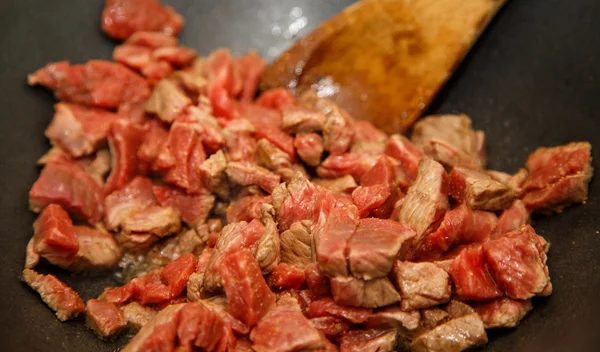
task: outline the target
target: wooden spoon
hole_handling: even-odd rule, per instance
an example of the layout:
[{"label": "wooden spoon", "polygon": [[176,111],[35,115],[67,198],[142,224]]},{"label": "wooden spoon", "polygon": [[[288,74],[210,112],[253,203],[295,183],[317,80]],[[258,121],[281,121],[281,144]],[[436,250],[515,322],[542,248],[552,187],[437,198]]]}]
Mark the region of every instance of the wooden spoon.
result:
[{"label": "wooden spoon", "polygon": [[351,6],[328,20],[294,45],[269,66],[262,77],[260,84],[261,90],[282,86],[292,88],[297,95],[310,89],[322,97],[327,97],[348,111],[355,118],[369,120],[388,133],[404,132],[429,104],[436,93],[452,73],[486,26],[506,0],[363,0]]}]

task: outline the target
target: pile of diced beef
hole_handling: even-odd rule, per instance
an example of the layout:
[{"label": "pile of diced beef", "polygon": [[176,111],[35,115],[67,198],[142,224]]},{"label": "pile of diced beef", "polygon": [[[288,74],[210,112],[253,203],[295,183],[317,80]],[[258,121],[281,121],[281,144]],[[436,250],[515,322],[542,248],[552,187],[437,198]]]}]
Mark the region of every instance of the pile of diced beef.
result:
[{"label": "pile of diced beef", "polygon": [[[84,313],[87,325],[100,337],[108,340],[125,330],[138,331],[124,351],[393,351],[401,348],[416,351],[459,351],[487,343],[486,329],[515,327],[532,307],[531,297],[551,295],[552,289],[546,260],[549,243],[528,224],[531,212],[557,213],[570,204],[585,202],[592,172],[589,143],[581,142],[536,150],[515,175],[485,169],[484,132],[474,130],[466,115],[425,116],[415,124],[410,139],[402,135],[387,136],[365,121],[354,121],[343,109],[310,92],[296,98],[282,88],[257,94],[257,83],[266,63],[253,52],[234,58],[223,48],[203,57],[176,42],[183,17],[154,0],[107,0],[101,27],[113,38],[125,41],[114,50],[114,62],[93,60],[84,64],[52,63],[29,76],[29,84],[46,86],[60,99],[46,134],[54,147],[38,162],[43,168],[29,195],[31,210],[39,214],[28,247],[22,280],[37,291],[62,322]],[[40,260],[70,271],[119,270],[124,285],[106,289],[84,303],[78,294],[55,277],[33,271]]]}]

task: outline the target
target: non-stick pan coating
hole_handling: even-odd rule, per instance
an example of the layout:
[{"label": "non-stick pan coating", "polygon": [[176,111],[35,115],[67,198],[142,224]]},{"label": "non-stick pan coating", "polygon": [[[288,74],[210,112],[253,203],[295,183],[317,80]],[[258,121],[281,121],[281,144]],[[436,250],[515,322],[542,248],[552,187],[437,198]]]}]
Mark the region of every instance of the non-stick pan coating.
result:
[{"label": "non-stick pan coating", "polygon": [[[594,166],[600,171],[600,58],[600,3],[596,0],[511,0],[494,21],[432,107],[431,112],[464,112],[472,117],[476,128],[486,132],[490,168],[513,172],[523,165],[528,154],[538,146],[555,145],[586,139],[593,145]],[[26,87],[26,75],[49,62],[67,59],[79,63],[94,58],[110,59],[114,43],[101,34],[99,21],[104,0],[2,0],[0,4],[0,277],[0,351],[114,351],[128,341],[122,337],[114,343],[101,342],[80,322],[60,323],[34,292],[18,281],[24,262],[25,247],[32,233],[31,225],[35,217],[28,209],[28,190],[39,174],[34,162],[50,147],[42,134],[52,115],[54,98],[45,90]],[[588,204],[571,207],[557,217],[534,217],[535,229],[552,243],[548,262],[554,288],[552,297],[534,300],[534,311],[515,329],[491,334],[486,351],[600,351],[600,328],[593,322],[600,313],[600,186],[598,175],[593,179]],[[181,41],[205,54],[216,47],[228,47],[238,54],[254,46],[265,56],[275,54],[293,41],[294,27],[302,34],[353,1],[330,0],[173,0],[164,2],[173,6],[187,19]],[[109,277],[83,278],[50,269],[88,299],[99,294],[104,286],[116,283]]]}]

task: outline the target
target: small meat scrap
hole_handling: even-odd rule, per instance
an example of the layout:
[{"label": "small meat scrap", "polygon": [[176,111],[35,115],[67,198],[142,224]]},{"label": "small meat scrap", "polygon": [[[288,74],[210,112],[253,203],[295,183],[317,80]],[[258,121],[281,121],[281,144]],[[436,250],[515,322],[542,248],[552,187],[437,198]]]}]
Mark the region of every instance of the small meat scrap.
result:
[{"label": "small meat scrap", "polygon": [[256,185],[271,194],[275,188],[280,184],[280,178],[281,177],[266,169],[248,162],[228,162],[225,172],[232,183],[238,184],[243,186]]},{"label": "small meat scrap", "polygon": [[512,203],[516,196],[514,190],[507,185],[493,179],[488,175],[480,171],[473,170],[462,167],[454,167],[450,174],[449,189],[450,193],[455,200],[468,206],[472,209],[495,211],[503,210],[509,207]]},{"label": "small meat scrap", "polygon": [[340,338],[340,352],[392,352],[396,351],[397,341],[397,334],[395,330],[382,330],[373,329],[369,330],[355,330],[349,331]]},{"label": "small meat scrap", "polygon": [[400,307],[394,306],[392,307],[388,307],[378,310],[371,315],[365,324],[367,328],[382,329],[399,329],[407,331],[412,331],[418,328],[421,318],[420,310],[404,311]]},{"label": "small meat scrap", "polygon": [[215,196],[207,192],[195,195],[190,195],[179,189],[167,186],[153,186],[153,192],[159,204],[164,207],[171,207],[178,212],[182,220],[190,226],[192,227],[205,222],[215,203]]},{"label": "small meat scrap", "polygon": [[253,349],[258,352],[287,352],[305,350],[319,350],[329,343],[324,336],[316,329],[311,324],[308,319],[304,316],[296,299],[288,296],[281,298],[277,303],[252,330],[250,334],[250,338],[253,343]]},{"label": "small meat scrap", "polygon": [[472,210],[463,203],[457,207],[445,213],[441,223],[437,230],[425,236],[422,241],[412,255],[413,259],[424,260],[439,260],[443,254],[447,252],[451,247],[462,244],[466,245],[476,243],[481,243],[487,240],[497,226],[498,220],[494,213],[476,210]]},{"label": "small meat scrap", "polygon": [[262,275],[259,267],[250,250],[246,249],[242,249],[235,252],[228,254],[220,261],[219,268],[228,303],[228,312],[234,317],[251,326],[255,324],[262,318],[263,318],[275,303],[275,295],[271,292]]},{"label": "small meat scrap", "polygon": [[338,317],[330,316],[324,316],[322,317],[313,318],[309,320],[313,327],[314,327],[330,339],[334,338],[351,329],[351,323],[344,319]]},{"label": "small meat scrap", "polygon": [[227,160],[225,155],[222,150],[220,150],[213,154],[207,159],[201,163],[198,169],[202,183],[207,189],[225,199],[229,193],[229,189],[225,172],[227,164]]},{"label": "small meat scrap", "polygon": [[162,79],[157,83],[145,104],[145,111],[151,114],[154,114],[161,120],[168,123],[172,123],[179,115],[183,113],[184,109],[192,104],[191,100],[177,84],[176,82],[168,79]]},{"label": "small meat scrap", "polygon": [[108,302],[95,299],[90,299],[86,305],[86,325],[90,328],[101,338],[105,339],[109,339],[115,336],[127,326],[127,320],[122,312],[115,304]]},{"label": "small meat scrap", "polygon": [[296,105],[296,99],[292,93],[288,89],[281,87],[276,88],[271,88],[267,90],[262,92],[260,96],[256,99],[255,103],[263,107],[272,109],[281,110],[285,107],[289,105]]},{"label": "small meat scrap", "polygon": [[522,199],[529,211],[550,212],[559,212],[567,206],[571,204],[584,202],[587,198],[588,192],[588,184],[593,174],[593,169],[591,165],[591,145],[587,142],[575,142],[566,145],[548,148],[540,148],[530,155],[526,165],[529,175],[522,187],[524,194]]},{"label": "small meat scrap", "polygon": [[143,141],[144,135],[144,130],[135,124],[125,121],[118,121],[112,124],[108,138],[111,156],[111,171],[105,185],[104,190],[105,194],[109,194],[113,191],[121,188],[130,182],[136,175],[138,171],[138,167],[137,152]]},{"label": "small meat scrap", "polygon": [[55,105],[55,113],[51,122],[44,134],[52,141],[53,145],[59,146],[73,157],[77,158],[91,154],[99,148],[105,142],[112,122],[122,117],[120,115],[101,109],[87,107],[82,105],[65,103],[59,103]]},{"label": "small meat scrap", "polygon": [[284,181],[289,181],[294,176],[296,172],[305,172],[303,168],[300,164],[295,164],[287,153],[277,147],[266,139],[263,138],[258,141],[255,156],[258,165],[266,168],[281,176]]},{"label": "small meat scrap", "polygon": [[331,297],[325,297],[311,302],[308,308],[307,315],[312,318],[327,316],[333,316],[345,319],[350,322],[358,324],[365,323],[373,313],[372,309],[339,305],[333,301]]},{"label": "small meat scrap", "polygon": [[76,292],[52,275],[42,275],[30,269],[25,269],[22,274],[22,281],[39,293],[42,299],[51,309],[55,311],[58,319],[62,321],[66,321],[74,318],[85,311],[84,303]]},{"label": "small meat scrap", "polygon": [[448,312],[448,316],[452,319],[461,317],[475,312],[475,309],[469,305],[463,302],[456,300],[451,300],[444,309]]},{"label": "small meat scrap", "polygon": [[346,175],[341,177],[332,179],[323,179],[315,178],[310,181],[314,183],[335,193],[349,193],[356,189],[358,185],[354,178],[350,175]]},{"label": "small meat scrap", "polygon": [[305,276],[307,285],[311,293],[317,298],[331,296],[330,287],[330,281],[328,277],[320,271],[318,267],[318,263],[313,262],[306,265],[304,269],[305,271]]},{"label": "small meat scrap", "polygon": [[408,311],[430,307],[448,302],[450,300],[451,288],[449,275],[442,269],[432,263],[414,263],[397,261],[394,270],[396,283],[399,288],[402,297],[401,306],[403,310]]},{"label": "small meat scrap", "polygon": [[115,240],[112,234],[99,230],[84,226],[75,226],[74,231],[76,235],[79,247],[75,261],[69,267],[70,270],[80,271],[108,269],[116,266],[121,258],[123,252]]},{"label": "small meat scrap", "polygon": [[385,154],[399,161],[406,173],[412,180],[416,179],[418,173],[419,163],[423,156],[424,155],[422,149],[414,144],[404,136],[395,134],[390,137],[385,147]]},{"label": "small meat scrap", "polygon": [[66,61],[51,63],[27,77],[29,85],[41,85],[54,91],[57,98],[62,101],[75,103],[99,108],[112,109],[118,109],[124,112],[145,100],[150,94],[148,83],[140,76],[133,71],[120,64],[99,60],[90,60],[85,64],[72,66]]},{"label": "small meat scrap", "polygon": [[440,220],[449,207],[447,192],[447,180],[448,176],[441,164],[429,158],[425,158],[420,161],[416,180],[408,190],[399,213],[399,218],[400,222],[409,224],[415,227],[417,236],[415,240],[417,242]]},{"label": "small meat scrap", "polygon": [[262,204],[271,202],[271,196],[249,195],[240,198],[231,202],[227,208],[227,212],[226,214],[228,223],[243,221],[251,221],[254,219],[260,219],[262,215],[261,208]]},{"label": "small meat scrap", "polygon": [[461,351],[480,346],[485,345],[488,341],[484,326],[482,321],[478,314],[474,313],[459,318],[453,319],[417,337],[410,345],[411,351],[419,352],[440,351]]},{"label": "small meat scrap", "polygon": [[533,308],[531,300],[516,300],[506,297],[502,297],[502,298],[487,302],[478,303],[473,306],[483,321],[486,328],[511,328],[516,327],[529,311]]},{"label": "small meat scrap", "polygon": [[128,38],[138,31],[156,31],[175,36],[179,33],[183,25],[183,20],[182,16],[169,7],[162,6],[157,0],[107,0],[102,15],[102,28],[105,33],[114,39],[119,40],[124,40]]},{"label": "small meat scrap", "polygon": [[153,309],[149,307],[145,307],[136,302],[132,302],[119,308],[123,314],[127,322],[127,326],[131,329],[135,330],[139,330],[151,320],[153,319],[157,312]]},{"label": "small meat scrap", "polygon": [[110,230],[117,230],[125,223],[126,219],[135,213],[156,204],[151,181],[147,178],[141,177],[137,177],[124,187],[108,195],[104,200],[105,213],[104,220],[106,227]]},{"label": "small meat scrap", "polygon": [[481,246],[476,246],[463,249],[457,257],[452,262],[449,273],[455,286],[458,297],[465,300],[488,300],[501,297],[504,293],[498,287],[492,276],[485,260]]},{"label": "small meat scrap", "polygon": [[492,237],[496,237],[504,234],[511,231],[519,229],[523,225],[529,223],[530,215],[524,203],[520,200],[515,200],[511,206],[502,212],[498,219],[498,223],[493,233]]},{"label": "small meat scrap", "polygon": [[547,257],[541,244],[533,228],[528,224],[519,229],[508,233],[496,239],[485,242],[482,246],[484,256],[491,274],[495,279],[501,289],[511,298],[524,300],[536,295],[542,294],[550,282],[550,278],[546,264]]},{"label": "small meat scrap", "polygon": [[266,203],[261,206],[262,219],[261,220],[264,226],[264,232],[261,238],[257,241],[254,256],[261,269],[263,276],[271,272],[276,268],[280,261],[281,245],[280,237],[274,217],[275,213],[273,206],[270,204]]},{"label": "small meat scrap", "polygon": [[399,302],[401,298],[391,282],[387,277],[382,277],[371,280],[362,280],[351,277],[345,277],[339,276],[331,279],[331,290],[334,300],[337,304],[358,307],[373,308],[384,307]]},{"label": "small meat scrap", "polygon": [[102,202],[103,198],[102,191],[99,185],[90,174],[85,171],[81,166],[70,160],[62,159],[50,162],[45,166],[37,180],[32,187],[29,193],[29,201],[30,209],[35,212],[40,212],[48,205],[53,203],[59,205],[72,214],[81,219],[86,220],[91,224],[95,224],[99,221],[103,211]]},{"label": "small meat scrap", "polygon": [[366,153],[359,153],[349,152],[342,154],[328,156],[317,168],[317,175],[322,178],[338,178],[348,174],[352,176],[357,180],[375,165],[379,157],[377,156]]},{"label": "small meat scrap", "polygon": [[289,265],[285,263],[279,263],[275,269],[272,272],[269,278],[269,285],[278,289],[298,289],[304,284],[306,276],[304,270],[294,266]]},{"label": "small meat scrap", "polygon": [[310,166],[317,166],[320,164],[321,160],[324,150],[323,141],[322,137],[318,134],[314,133],[300,133],[295,136],[294,142],[294,146],[297,152],[300,159]]},{"label": "small meat scrap", "polygon": [[402,224],[391,220],[383,219],[368,218],[359,220],[356,230],[348,242],[348,250],[347,254],[350,270],[353,276],[360,279],[367,280],[385,276],[390,272],[397,256],[401,256],[411,247],[413,239],[416,235],[414,228],[410,225]]},{"label": "small meat scrap", "polygon": [[411,139],[415,144],[424,148],[425,153],[448,168],[456,166],[463,166],[476,169],[481,169],[485,167],[485,154],[484,135],[482,131],[473,131],[470,118],[463,114],[458,115],[434,115],[423,118],[417,121],[413,128]]},{"label": "small meat scrap", "polygon": [[178,232],[181,229],[180,214],[171,207],[151,206],[141,210],[137,211],[125,219],[122,225],[123,231],[127,233],[140,234],[151,234],[160,237],[166,237]]},{"label": "small meat scrap", "polygon": [[339,207],[332,210],[329,215],[323,229],[319,234],[319,240],[317,248],[317,256],[319,264],[319,268],[322,272],[331,277],[348,275],[348,266],[346,256],[348,248],[348,242],[354,234],[359,223],[356,214],[356,210],[349,207]]},{"label": "small meat scrap", "polygon": [[287,132],[293,134],[304,133],[319,132],[323,130],[323,127],[327,118],[322,112],[297,106],[289,105],[282,108],[282,128]]}]

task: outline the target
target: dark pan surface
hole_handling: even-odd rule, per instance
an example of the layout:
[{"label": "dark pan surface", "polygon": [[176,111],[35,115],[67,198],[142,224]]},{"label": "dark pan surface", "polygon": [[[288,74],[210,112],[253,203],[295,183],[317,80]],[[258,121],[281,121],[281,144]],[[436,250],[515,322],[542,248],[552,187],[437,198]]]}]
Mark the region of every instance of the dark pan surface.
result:
[{"label": "dark pan surface", "polygon": [[[588,140],[593,144],[594,166],[600,171],[600,117],[597,110],[600,93],[600,5],[597,0],[512,0],[496,19],[432,107],[431,112],[463,112],[472,116],[476,128],[485,130],[488,139],[489,167],[514,173],[523,164],[527,156],[536,146],[555,145],[577,140]],[[112,351],[127,343],[125,337],[112,344],[101,342],[80,322],[60,324],[35,293],[19,282],[27,242],[32,234],[31,225],[35,217],[27,209],[27,193],[39,172],[33,163],[49,148],[43,132],[52,115],[53,98],[44,90],[28,88],[25,83],[26,74],[49,62],[66,59],[79,63],[94,58],[109,58],[114,44],[100,33],[99,20],[103,0],[5,0],[0,2],[0,142],[0,259],[2,296],[0,300],[0,351]],[[487,351],[598,351],[600,329],[593,321],[600,313],[600,175],[592,180],[590,199],[585,206],[572,206],[559,216],[534,218],[536,230],[552,243],[549,265],[555,291],[551,298],[534,300],[535,308],[518,329],[491,334]],[[299,13],[294,7],[300,8],[306,23],[299,36],[353,1],[336,0],[168,0],[187,20],[181,42],[206,54],[212,49],[225,45],[238,53],[255,46],[264,55],[275,54],[295,40],[286,31]],[[84,299],[97,296],[105,285],[114,284],[110,276],[89,278],[75,277],[59,271],[59,276],[81,293]]]}]

